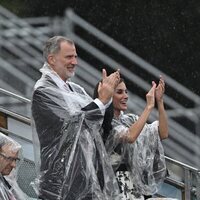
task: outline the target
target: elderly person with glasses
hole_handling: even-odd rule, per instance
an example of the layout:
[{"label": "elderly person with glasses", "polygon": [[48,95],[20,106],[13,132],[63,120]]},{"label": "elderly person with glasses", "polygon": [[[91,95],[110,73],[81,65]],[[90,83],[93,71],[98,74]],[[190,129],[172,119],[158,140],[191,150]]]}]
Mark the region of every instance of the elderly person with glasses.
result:
[{"label": "elderly person with glasses", "polygon": [[18,163],[20,160],[19,155],[21,150],[21,146],[17,142],[5,135],[1,133],[0,134],[0,199],[3,200],[23,200],[27,199],[26,195],[22,192],[17,183],[15,179],[15,172],[14,168],[18,167]]}]

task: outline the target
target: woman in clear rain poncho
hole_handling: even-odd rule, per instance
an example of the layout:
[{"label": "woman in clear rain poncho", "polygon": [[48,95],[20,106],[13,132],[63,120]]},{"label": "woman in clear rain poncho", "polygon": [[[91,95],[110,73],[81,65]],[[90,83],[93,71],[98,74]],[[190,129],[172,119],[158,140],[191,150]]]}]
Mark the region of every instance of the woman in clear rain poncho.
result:
[{"label": "woman in clear rain poncho", "polygon": [[0,199],[3,200],[27,200],[27,197],[22,191],[19,187],[16,181],[16,172],[18,170],[13,168],[19,167],[19,163],[21,154],[21,147],[17,142],[3,134],[4,133],[0,133]]},{"label": "woman in clear rain poncho", "polygon": [[[110,155],[112,165],[116,174],[122,197],[123,200],[145,199],[156,193],[160,185],[166,176],[166,167],[163,147],[160,140],[164,139],[168,137],[168,124],[163,102],[163,96],[165,88],[165,84],[162,76],[157,87],[155,82],[152,82],[152,87],[147,94],[146,97],[147,104],[141,116],[133,114],[125,114],[122,112],[127,110],[127,101],[128,99],[127,88],[122,78],[116,89],[113,98],[113,104],[107,110],[104,118],[103,127],[103,137],[108,155]],[[146,123],[151,112],[155,105],[155,98],[158,108],[159,116],[159,120],[149,124]],[[94,97],[98,96],[95,88]]]},{"label": "woman in clear rain poncho", "polygon": [[[33,129],[33,136],[36,161],[38,175],[35,184],[38,190],[38,197],[45,200],[118,200],[119,188],[112,167],[110,163],[99,131],[101,127],[105,110],[105,106],[103,112],[89,95],[85,91],[82,87],[68,80],[68,78],[74,74],[74,69],[77,62],[77,56],[74,43],[69,39],[59,36],[55,36],[47,42],[44,49],[44,53],[46,61],[41,70],[42,76],[35,85],[32,101]],[[119,80],[119,72],[114,73],[109,76],[105,76],[105,69],[103,75],[105,79],[100,90],[105,86],[111,89],[112,93],[109,97],[109,102],[114,90]],[[109,94],[104,93],[106,97]]]}]

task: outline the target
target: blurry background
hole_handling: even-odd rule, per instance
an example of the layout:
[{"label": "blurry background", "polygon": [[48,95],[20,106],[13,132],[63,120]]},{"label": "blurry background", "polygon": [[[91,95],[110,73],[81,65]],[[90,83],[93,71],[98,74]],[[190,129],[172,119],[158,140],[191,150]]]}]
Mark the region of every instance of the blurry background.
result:
[{"label": "blurry background", "polygon": [[[48,16],[54,17],[57,16],[64,17],[65,9],[70,7],[79,15],[99,29],[118,41],[132,51],[171,76],[196,93],[200,95],[200,90],[198,86],[198,80],[200,76],[200,72],[199,68],[200,64],[200,36],[199,32],[200,28],[200,0],[171,0],[167,1],[153,0],[112,0],[108,1],[102,0],[61,0],[57,1],[53,0],[51,2],[47,0],[42,1],[38,0],[31,1],[25,0],[0,0],[0,4],[16,14],[17,16],[25,18],[33,17]],[[94,62],[94,66],[102,66],[102,63]],[[134,67],[127,64],[129,68]],[[97,45],[102,46],[99,42]]]},{"label": "blurry background", "polygon": [[[122,75],[125,79],[130,93],[129,110],[134,113],[140,114],[145,104],[145,92],[150,88],[151,80],[157,80],[160,74],[164,74],[166,81],[166,108],[168,113],[170,126],[170,138],[164,144],[167,155],[196,167],[200,166],[200,143],[199,139],[200,131],[200,91],[198,82],[200,77],[200,48],[200,0],[171,0],[167,1],[153,0],[115,0],[108,1],[96,0],[61,0],[57,1],[39,0],[30,1],[26,0],[0,0],[0,69],[1,87],[30,99],[34,83],[40,76],[39,68],[43,65],[42,54],[42,44],[50,37],[54,35],[66,35],[74,39],[77,46],[79,58],[79,65],[75,79],[92,95],[94,86],[100,78],[101,69],[105,67],[110,73],[117,68],[121,69]],[[0,103],[8,108],[12,107],[16,111],[29,116],[30,112],[26,109],[21,111],[24,104],[15,100],[6,98],[2,94]],[[156,111],[151,117],[150,122],[156,118]]]},{"label": "blurry background", "polygon": [[[0,130],[12,137],[22,144],[26,161],[20,172],[19,182],[26,193],[32,197],[37,196],[30,185],[35,176],[32,137],[30,119],[31,115],[30,108],[30,101],[34,84],[41,75],[39,71],[43,64],[42,49],[44,42],[50,37],[57,35],[62,35],[70,37],[75,41],[78,53],[78,65],[76,75],[73,79],[85,88],[90,95],[92,95],[94,87],[101,77],[101,69],[106,68],[109,73],[119,68],[122,76],[126,81],[129,92],[129,111],[140,115],[145,106],[145,95],[151,86],[151,80],[157,80],[160,74],[164,75],[166,85],[165,104],[169,120],[170,135],[168,139],[163,142],[167,159],[167,165],[170,175],[165,181],[168,185],[164,184],[158,195],[180,199],[200,199],[200,176],[199,172],[200,164],[200,91],[199,87],[200,71],[200,33],[200,0],[170,0],[166,1],[158,0],[59,0],[0,0]],[[157,118],[156,108],[150,117],[149,123]]]}]

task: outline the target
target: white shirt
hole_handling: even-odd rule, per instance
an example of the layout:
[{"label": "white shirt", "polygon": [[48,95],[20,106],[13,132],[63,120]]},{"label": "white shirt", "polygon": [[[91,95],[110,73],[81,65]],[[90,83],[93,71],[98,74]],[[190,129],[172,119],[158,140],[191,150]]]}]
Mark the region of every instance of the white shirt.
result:
[{"label": "white shirt", "polygon": [[[69,92],[70,91],[72,90],[69,88],[70,82],[68,81],[64,82],[56,72],[51,69],[52,73],[47,74],[54,80],[54,81],[61,90],[64,90]],[[94,104],[95,102],[96,104],[99,108],[100,109],[102,114],[104,115],[105,113],[106,108],[108,108],[112,101],[112,98],[105,106],[97,97],[94,101],[93,99]],[[85,88],[83,88],[79,86],[83,91],[86,95],[88,95],[84,89]]]}]

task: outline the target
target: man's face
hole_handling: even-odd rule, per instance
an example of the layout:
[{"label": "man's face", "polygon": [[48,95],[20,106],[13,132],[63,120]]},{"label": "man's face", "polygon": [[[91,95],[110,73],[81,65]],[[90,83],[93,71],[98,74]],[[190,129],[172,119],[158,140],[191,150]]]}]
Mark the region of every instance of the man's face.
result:
[{"label": "man's face", "polygon": [[0,155],[0,171],[2,175],[9,175],[12,170],[12,169],[16,167],[16,161],[18,157],[18,151],[13,151],[12,146],[13,145],[5,145],[1,148]]},{"label": "man's face", "polygon": [[75,68],[77,64],[77,56],[76,49],[74,45],[65,41],[60,43],[60,50],[58,53],[49,55],[50,63],[50,64],[52,67],[62,79],[63,80],[65,81],[74,76],[75,72]]}]

